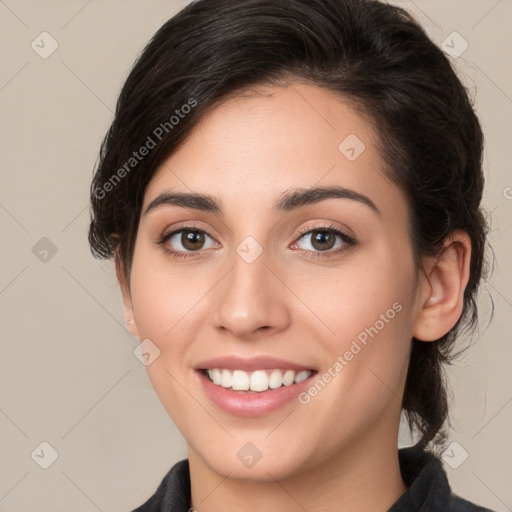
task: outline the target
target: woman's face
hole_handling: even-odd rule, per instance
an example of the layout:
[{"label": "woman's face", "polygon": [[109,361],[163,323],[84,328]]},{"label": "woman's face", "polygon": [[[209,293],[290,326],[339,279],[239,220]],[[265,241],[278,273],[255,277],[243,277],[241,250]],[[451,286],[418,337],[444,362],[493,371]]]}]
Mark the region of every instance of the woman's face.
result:
[{"label": "woman's face", "polygon": [[[256,93],[231,98],[206,115],[184,144],[159,168],[146,190],[131,270],[131,297],[125,296],[129,314],[133,314],[135,333],[147,344],[149,377],[162,403],[186,439],[190,457],[203,460],[214,471],[233,477],[266,480],[291,476],[344,457],[346,461],[373,443],[396,445],[401,402],[419,299],[409,230],[410,216],[403,193],[387,179],[369,123],[337,95],[313,86],[295,84],[287,87],[259,87]],[[198,194],[210,200],[177,199],[170,194]],[[336,187],[336,193],[313,193],[313,189]],[[208,368],[217,385],[206,376]]]}]

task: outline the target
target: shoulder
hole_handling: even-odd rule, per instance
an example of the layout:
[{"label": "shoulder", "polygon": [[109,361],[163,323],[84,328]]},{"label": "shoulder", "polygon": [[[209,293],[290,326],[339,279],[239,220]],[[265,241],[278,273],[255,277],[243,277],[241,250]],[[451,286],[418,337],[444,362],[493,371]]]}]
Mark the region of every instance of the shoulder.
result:
[{"label": "shoulder", "polygon": [[495,512],[489,509],[468,501],[452,493],[450,503],[450,512]]},{"label": "shoulder", "polygon": [[131,512],[165,512],[169,510],[180,512],[186,512],[189,510],[190,496],[190,486],[189,463],[188,459],[183,459],[175,464],[164,477],[153,495],[144,503]]},{"label": "shoulder", "polygon": [[419,443],[417,445],[400,449],[398,453],[402,478],[408,489],[388,511],[389,512],[429,511],[458,512],[494,512],[489,509],[468,501],[457,495],[451,489],[442,462],[436,455],[422,448]]}]

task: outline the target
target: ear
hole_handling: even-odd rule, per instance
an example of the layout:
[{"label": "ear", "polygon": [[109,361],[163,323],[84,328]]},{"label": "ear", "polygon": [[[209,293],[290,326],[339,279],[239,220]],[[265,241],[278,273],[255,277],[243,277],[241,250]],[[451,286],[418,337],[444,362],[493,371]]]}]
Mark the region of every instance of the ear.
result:
[{"label": "ear", "polygon": [[125,313],[125,322],[131,334],[138,337],[138,330],[134,319],[131,295],[129,284],[128,285],[125,269],[118,251],[116,251],[114,258],[117,279],[119,284],[122,295]]},{"label": "ear", "polygon": [[433,341],[440,338],[449,332],[460,318],[464,304],[464,292],[469,279],[471,251],[471,241],[469,236],[466,232],[458,230],[451,233],[445,240],[441,254],[425,262],[425,278],[420,285],[419,295],[420,299],[419,305],[419,311],[414,324],[413,336],[419,340],[426,341]]}]

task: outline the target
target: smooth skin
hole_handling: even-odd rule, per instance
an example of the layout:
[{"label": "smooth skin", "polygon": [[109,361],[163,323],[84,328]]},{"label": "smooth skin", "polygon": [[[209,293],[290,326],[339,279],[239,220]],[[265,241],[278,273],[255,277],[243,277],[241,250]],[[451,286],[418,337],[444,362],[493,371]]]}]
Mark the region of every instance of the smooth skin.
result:
[{"label": "smooth skin", "polygon": [[[400,474],[397,451],[398,427],[412,337],[429,342],[442,336],[454,326],[462,311],[464,289],[469,278],[470,240],[465,232],[452,233],[439,257],[423,258],[424,270],[415,267],[410,236],[410,214],[404,193],[388,179],[370,123],[339,95],[312,85],[294,82],[284,86],[261,86],[225,100],[205,116],[180,148],[159,168],[146,190],[128,286],[119,258],[116,265],[130,331],[141,340],[150,339],[160,349],[160,356],[146,368],[157,395],[187,442],[192,486],[192,506],[200,512],[285,510],[290,511],[385,511],[407,490]],[[222,412],[204,393],[194,366],[203,360],[223,355],[253,356],[270,355],[318,369],[321,376],[365,329],[371,327],[395,302],[403,308],[306,406],[294,399],[275,412],[251,419]],[[380,210],[353,199],[330,198],[276,215],[272,207],[286,191],[316,186],[340,186],[364,195]],[[213,195],[222,207],[222,214],[164,204],[144,214],[151,201],[169,190]],[[207,233],[197,252],[182,244],[181,233],[159,245],[157,240],[185,222]],[[334,225],[358,241],[350,246],[337,235],[331,249],[314,243],[315,234],[298,235],[302,228],[322,230]],[[351,133],[365,144],[365,150],[352,162],[337,147]],[[250,235],[264,251],[249,264],[235,250]],[[249,441],[263,454],[260,460],[248,469],[236,454]],[[190,259],[174,258],[168,250],[189,253]]]}]

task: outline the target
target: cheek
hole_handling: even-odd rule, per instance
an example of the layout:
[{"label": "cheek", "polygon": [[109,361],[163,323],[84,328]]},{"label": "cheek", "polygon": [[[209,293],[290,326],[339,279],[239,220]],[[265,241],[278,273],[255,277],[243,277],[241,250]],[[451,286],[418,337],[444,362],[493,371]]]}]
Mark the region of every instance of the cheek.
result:
[{"label": "cheek", "polygon": [[206,291],[197,286],[186,286],[191,283],[186,280],[158,264],[157,258],[150,259],[141,253],[134,257],[131,282],[132,298],[134,319],[137,325],[140,340],[149,339],[158,347],[159,354],[150,365],[146,366],[148,376],[159,399],[179,429],[183,431],[190,429],[190,419],[188,411],[192,408],[194,414],[200,414],[201,410],[194,410],[195,404],[186,390],[190,387],[187,355],[191,340],[196,339],[197,322],[194,321],[194,306]]},{"label": "cheek", "polygon": [[357,410],[361,403],[366,403],[368,417],[376,416],[382,412],[382,406],[395,396],[400,396],[408,365],[413,324],[415,279],[414,263],[405,246],[399,258],[395,250],[388,246],[377,251],[361,254],[347,262],[346,266],[335,271],[331,269],[313,279],[295,282],[298,296],[314,311],[318,319],[311,317],[310,327],[326,357],[324,372],[330,372],[325,378],[332,381],[326,392],[322,391],[323,401],[335,407],[342,403],[350,410]]},{"label": "cheek", "polygon": [[170,345],[165,340],[175,340],[179,339],[178,333],[190,326],[194,307],[207,291],[206,283],[189,272],[180,271],[178,267],[167,260],[167,256],[152,248],[147,250],[142,243],[136,249],[133,260],[131,282],[132,301],[134,318],[138,328],[140,338],[150,338],[156,343]]},{"label": "cheek", "polygon": [[[406,311],[413,302],[415,272],[412,259],[402,255],[398,258],[395,251],[386,246],[378,250],[355,253],[338,267],[315,269],[314,274],[302,273],[288,270],[287,279],[295,293],[314,315],[308,315],[317,326],[319,335],[323,330],[323,339],[329,342],[338,351],[349,340],[355,339],[360,333],[362,340],[367,329],[371,329],[376,324],[379,332],[402,332],[405,326],[410,324]],[[395,264],[400,260],[400,265]]]}]

